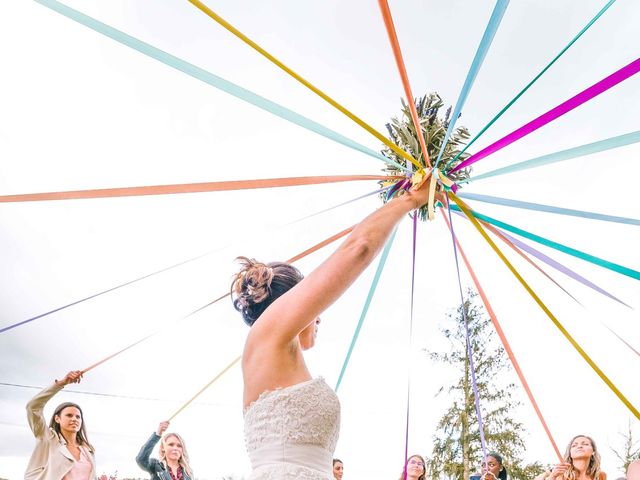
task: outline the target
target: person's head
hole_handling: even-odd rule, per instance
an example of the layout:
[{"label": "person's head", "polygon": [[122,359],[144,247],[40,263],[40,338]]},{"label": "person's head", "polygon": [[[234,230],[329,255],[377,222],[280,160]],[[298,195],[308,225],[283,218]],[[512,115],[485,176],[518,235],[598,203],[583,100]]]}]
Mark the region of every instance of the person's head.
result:
[{"label": "person's head", "polygon": [[635,460],[630,463],[627,470],[626,476],[627,480],[640,480],[640,460]]},{"label": "person's head", "polygon": [[507,480],[507,471],[503,463],[503,459],[501,455],[496,452],[491,452],[487,454],[486,464],[483,467],[483,471],[487,480]]},{"label": "person's head", "polygon": [[[600,471],[600,465],[601,459],[594,440],[590,437],[585,435],[575,435],[568,444],[564,456],[564,461],[571,464],[574,468],[574,462],[578,460],[587,461],[586,475],[595,480],[599,477]],[[572,467],[566,475],[569,478],[575,478],[575,471]]]},{"label": "person's head", "polygon": [[[274,262],[266,264],[244,257],[237,257],[241,264],[241,270],[235,277],[232,284],[231,291],[234,308],[240,312],[246,324],[252,326],[264,311],[277,299],[292,288],[302,280],[303,276],[298,269],[289,264],[281,262]],[[303,349],[309,348],[313,345],[319,322],[319,317],[312,322],[299,334],[300,342]]]},{"label": "person's head", "polygon": [[343,466],[343,462],[339,459],[335,458],[334,460],[333,458],[333,475],[335,479],[336,480],[341,480],[343,475],[344,468]]},{"label": "person's head", "polygon": [[405,470],[406,472],[406,478],[416,478],[419,480],[425,480],[426,476],[426,470],[425,461],[423,457],[419,455],[411,455],[408,459],[404,469],[400,476],[400,480],[405,480]]},{"label": "person's head", "polygon": [[65,402],[56,407],[50,421],[49,427],[53,429],[58,435],[62,435],[67,442],[73,441],[75,435],[75,441],[80,445],[88,446],[93,451],[93,446],[89,443],[86,432],[84,419],[82,411],[79,405],[71,402]]},{"label": "person's head", "polygon": [[185,444],[182,438],[176,433],[166,433],[161,440],[159,451],[160,460],[166,464],[169,463],[177,463],[184,468],[190,477],[193,478],[189,463],[189,458]]}]

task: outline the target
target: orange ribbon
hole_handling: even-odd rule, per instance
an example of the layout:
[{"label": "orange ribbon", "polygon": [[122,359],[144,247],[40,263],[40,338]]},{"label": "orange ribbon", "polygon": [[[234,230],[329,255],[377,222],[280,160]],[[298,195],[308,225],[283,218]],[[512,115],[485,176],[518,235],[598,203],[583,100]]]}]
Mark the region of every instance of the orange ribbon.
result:
[{"label": "orange ribbon", "polygon": [[396,145],[375,129],[339,103],[331,97],[312,84],[245,35],[215,12],[199,0],[188,0],[195,6],[208,16],[277,66],[352,120],[379,140],[401,157],[415,165],[420,171],[422,167],[413,157]]},{"label": "orange ribbon", "polygon": [[538,305],[545,313],[563,335],[580,355],[611,390],[633,414],[634,416],[640,420],[640,412],[620,391],[577,342],[532,289],[517,271],[487,234],[473,214],[469,206],[452,192],[446,192],[455,202],[487,242]]},{"label": "orange ribbon", "polygon": [[195,193],[221,191],[283,187],[369,180],[384,180],[405,178],[400,176],[363,175],[338,175],[334,176],[318,176],[228,181],[165,185],[130,187],[84,190],[37,193],[0,196],[0,203],[80,199],[103,198],[153,195]]},{"label": "orange ribbon", "polygon": [[[352,231],[356,227],[354,225],[320,242],[289,259],[286,263],[292,263],[309,255],[329,244],[345,236]],[[108,360],[128,350],[151,337],[159,333],[161,330],[155,332],[142,338],[122,349],[114,353],[82,370],[83,374],[104,363]],[[185,319],[210,306],[231,295],[230,293],[226,293],[182,318]]]},{"label": "orange ribbon", "polygon": [[454,238],[458,250],[461,256],[491,319],[495,329],[514,368],[536,413],[547,435],[558,458],[559,462],[563,462],[563,458],[529,386],[529,385],[512,350],[503,330],[487,297],[458,240],[457,236],[455,236],[446,214],[441,208],[441,212],[446,223]]},{"label": "orange ribbon", "polygon": [[379,0],[379,5],[391,45],[406,96],[416,132],[423,154],[426,166],[431,167],[429,156],[422,131],[421,124],[417,112],[404,61],[390,10],[386,0]]}]

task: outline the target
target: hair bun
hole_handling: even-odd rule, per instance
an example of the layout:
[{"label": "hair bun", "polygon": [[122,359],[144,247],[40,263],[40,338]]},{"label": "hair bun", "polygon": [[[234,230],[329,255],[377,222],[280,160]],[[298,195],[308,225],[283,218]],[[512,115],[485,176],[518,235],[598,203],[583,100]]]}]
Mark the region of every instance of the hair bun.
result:
[{"label": "hair bun", "polygon": [[303,278],[301,273],[294,267],[286,263],[278,262],[267,264],[243,256],[237,258],[241,265],[240,271],[235,275],[231,287],[231,292],[234,308],[241,313],[245,322],[251,326],[271,303],[294,286]]},{"label": "hair bun", "polygon": [[232,286],[232,294],[234,298],[234,307],[241,312],[246,321],[250,319],[256,321],[252,314],[252,307],[264,301],[271,294],[271,283],[273,279],[273,269],[265,264],[246,257],[237,257],[241,264],[241,269],[235,276]]}]

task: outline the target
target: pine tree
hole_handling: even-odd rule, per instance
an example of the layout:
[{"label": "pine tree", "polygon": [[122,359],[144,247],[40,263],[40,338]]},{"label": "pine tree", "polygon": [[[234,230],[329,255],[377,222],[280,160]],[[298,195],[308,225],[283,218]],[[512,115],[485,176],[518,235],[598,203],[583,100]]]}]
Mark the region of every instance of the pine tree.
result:
[{"label": "pine tree", "polygon": [[481,465],[483,456],[475,407],[470,365],[468,356],[464,322],[463,308],[467,318],[485,436],[488,451],[495,451],[501,454],[511,479],[529,480],[544,470],[539,463],[522,466],[522,455],[525,445],[523,437],[525,430],[522,424],[513,417],[514,409],[520,404],[511,396],[515,388],[513,383],[501,386],[510,369],[504,350],[497,342],[489,321],[482,308],[476,304],[476,294],[468,291],[468,297],[449,318],[454,321],[454,327],[443,329],[444,336],[451,342],[451,351],[447,353],[430,353],[431,358],[439,362],[448,364],[458,369],[459,377],[450,387],[441,387],[439,394],[446,391],[451,398],[452,404],[438,422],[432,454],[428,463],[431,478],[435,480],[445,477],[454,480],[469,480],[469,476]]}]

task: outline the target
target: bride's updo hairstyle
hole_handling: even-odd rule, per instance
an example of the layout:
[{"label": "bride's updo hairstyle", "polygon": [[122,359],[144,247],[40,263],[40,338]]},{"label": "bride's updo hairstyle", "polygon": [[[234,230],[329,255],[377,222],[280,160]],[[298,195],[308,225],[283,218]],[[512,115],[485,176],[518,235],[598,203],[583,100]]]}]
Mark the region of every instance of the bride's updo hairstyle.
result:
[{"label": "bride's updo hairstyle", "polygon": [[236,275],[232,283],[231,292],[234,308],[241,313],[244,321],[247,325],[251,326],[267,308],[270,304],[302,280],[303,276],[298,269],[286,263],[276,262],[265,264],[258,262],[254,259],[250,259],[246,257],[238,257],[242,268]]}]

